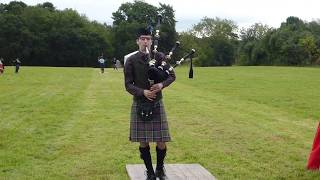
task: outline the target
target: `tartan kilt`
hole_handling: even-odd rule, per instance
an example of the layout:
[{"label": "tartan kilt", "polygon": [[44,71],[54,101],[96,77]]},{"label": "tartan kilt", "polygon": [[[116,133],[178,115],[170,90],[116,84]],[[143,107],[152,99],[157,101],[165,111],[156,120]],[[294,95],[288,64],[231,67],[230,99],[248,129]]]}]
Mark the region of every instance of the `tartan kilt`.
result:
[{"label": "tartan kilt", "polygon": [[167,119],[164,107],[162,100],[160,100],[154,104],[153,113],[153,119],[150,121],[142,121],[140,117],[137,114],[137,101],[134,100],[131,107],[130,133],[129,140],[133,142],[166,142],[171,141],[171,137],[170,137]]}]

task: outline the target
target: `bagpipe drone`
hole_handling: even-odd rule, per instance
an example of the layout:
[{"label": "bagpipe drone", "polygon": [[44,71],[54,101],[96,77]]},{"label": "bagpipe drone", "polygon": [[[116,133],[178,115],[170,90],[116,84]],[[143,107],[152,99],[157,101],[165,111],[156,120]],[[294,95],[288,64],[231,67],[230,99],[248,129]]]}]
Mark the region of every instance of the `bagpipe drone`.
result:
[{"label": "bagpipe drone", "polygon": [[190,63],[189,78],[193,78],[192,56],[195,52],[194,48],[187,54],[182,57],[179,61],[176,61],[176,64],[173,66],[168,62],[176,49],[180,46],[180,42],[176,41],[175,45],[171,48],[170,52],[166,55],[165,55],[157,50],[159,46],[160,33],[160,29],[162,18],[163,17],[159,14],[157,18],[157,22],[156,26],[155,35],[153,32],[153,28],[151,24],[152,21],[149,16],[147,24],[148,24],[147,29],[147,30],[151,32],[151,34],[153,37],[153,49],[152,51],[153,55],[152,59],[148,48],[146,48],[146,51],[148,55],[149,68],[148,71],[148,76],[150,84],[155,84],[163,81],[167,79],[171,71],[175,68],[183,63],[186,59],[190,58]]}]

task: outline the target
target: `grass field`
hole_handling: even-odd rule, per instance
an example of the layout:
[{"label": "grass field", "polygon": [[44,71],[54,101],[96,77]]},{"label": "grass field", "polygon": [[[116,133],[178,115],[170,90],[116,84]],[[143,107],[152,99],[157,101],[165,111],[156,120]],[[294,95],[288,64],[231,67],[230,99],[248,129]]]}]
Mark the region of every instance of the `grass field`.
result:
[{"label": "grass field", "polygon": [[[194,79],[190,80],[187,77],[188,69],[183,67],[177,69],[177,80],[168,88],[164,90],[164,99],[173,141],[168,144],[167,163],[199,163],[219,179],[320,179],[320,172],[308,172],[305,168],[317,125],[320,118],[320,68],[270,67],[238,67],[194,68]],[[117,180],[128,179],[125,168],[125,164],[140,163],[137,144],[128,141],[129,113],[132,98],[124,89],[122,69],[118,72],[108,69],[105,74],[100,74],[99,69],[83,68],[22,67],[20,74],[13,74],[13,67],[7,67],[5,74],[0,77],[0,179],[112,179]],[[155,145],[152,152],[155,158]]]}]

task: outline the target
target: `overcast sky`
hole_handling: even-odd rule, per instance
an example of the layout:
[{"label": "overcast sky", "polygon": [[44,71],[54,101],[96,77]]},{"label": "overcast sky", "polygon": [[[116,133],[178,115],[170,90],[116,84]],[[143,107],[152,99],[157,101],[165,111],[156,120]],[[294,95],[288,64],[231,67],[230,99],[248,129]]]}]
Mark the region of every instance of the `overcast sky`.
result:
[{"label": "overcast sky", "polygon": [[[233,20],[240,27],[248,27],[255,23],[262,23],[277,28],[289,16],[296,16],[306,21],[310,21],[320,19],[320,14],[319,10],[320,6],[320,0],[160,0],[146,0],[144,1],[155,6],[159,6],[159,2],[171,5],[175,11],[175,16],[177,21],[176,30],[179,31],[185,31],[192,28],[192,25],[197,24],[205,16],[211,18],[220,17],[218,18]],[[122,3],[129,2],[133,2],[133,0],[50,0],[21,0],[29,5],[34,5],[48,1],[53,3],[56,8],[62,10],[66,8],[76,9],[80,14],[84,14],[91,20],[96,20],[102,23],[105,22],[110,25],[112,24],[112,12],[115,12],[119,8]],[[0,0],[0,2],[8,3],[12,0]]]}]

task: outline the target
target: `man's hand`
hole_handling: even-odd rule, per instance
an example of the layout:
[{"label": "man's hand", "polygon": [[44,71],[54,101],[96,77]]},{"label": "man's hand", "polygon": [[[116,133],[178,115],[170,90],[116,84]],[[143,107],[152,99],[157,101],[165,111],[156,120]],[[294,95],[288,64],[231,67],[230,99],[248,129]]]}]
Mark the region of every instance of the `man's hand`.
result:
[{"label": "man's hand", "polygon": [[152,91],[148,90],[144,90],[143,92],[145,97],[149,100],[152,101],[156,98],[156,93]]},{"label": "man's hand", "polygon": [[155,98],[156,100],[156,93],[160,91],[161,91],[162,87],[163,89],[163,85],[162,83],[159,83],[152,85],[150,89],[151,90],[145,90],[143,91],[144,95],[148,100],[153,101]]},{"label": "man's hand", "polygon": [[163,84],[162,83],[158,83],[153,85],[152,85],[150,89],[152,92],[156,93],[162,90],[163,86]]}]

